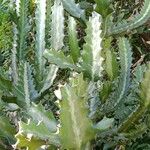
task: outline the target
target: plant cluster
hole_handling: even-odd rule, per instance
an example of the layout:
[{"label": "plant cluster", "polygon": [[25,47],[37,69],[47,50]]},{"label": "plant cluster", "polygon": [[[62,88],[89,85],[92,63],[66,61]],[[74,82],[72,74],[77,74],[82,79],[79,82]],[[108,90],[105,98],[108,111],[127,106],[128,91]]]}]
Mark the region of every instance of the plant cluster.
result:
[{"label": "plant cluster", "polygon": [[47,150],[58,149],[92,150],[96,149],[105,150],[150,150],[150,75],[149,50],[149,41],[144,37],[149,35],[150,0],[138,1],[130,0],[129,2],[116,0],[57,0],[0,0],[0,106],[0,149],[6,150],[11,149]]}]

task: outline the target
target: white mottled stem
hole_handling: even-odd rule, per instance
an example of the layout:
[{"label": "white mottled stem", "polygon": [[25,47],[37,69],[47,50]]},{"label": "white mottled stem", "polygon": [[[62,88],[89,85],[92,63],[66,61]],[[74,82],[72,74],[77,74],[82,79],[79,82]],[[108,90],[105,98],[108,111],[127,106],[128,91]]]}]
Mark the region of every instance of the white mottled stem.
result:
[{"label": "white mottled stem", "polygon": [[59,0],[55,0],[54,4],[52,8],[52,21],[51,28],[52,26],[51,33],[51,47],[56,50],[60,50],[63,46],[64,45],[63,41],[64,37],[64,9],[61,1]]},{"label": "white mottled stem", "polygon": [[38,61],[40,71],[42,71],[43,61],[43,53],[45,49],[45,30],[46,14],[46,0],[37,0],[37,4],[36,17],[36,33],[37,31],[36,36],[36,53]]}]

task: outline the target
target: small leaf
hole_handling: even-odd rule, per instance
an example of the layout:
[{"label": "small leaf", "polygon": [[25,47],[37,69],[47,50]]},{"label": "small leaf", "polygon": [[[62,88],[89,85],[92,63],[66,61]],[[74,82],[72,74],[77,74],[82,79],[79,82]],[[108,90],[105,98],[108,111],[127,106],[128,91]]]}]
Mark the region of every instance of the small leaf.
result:
[{"label": "small leaf", "polygon": [[28,110],[28,113],[37,124],[40,122],[46,126],[50,132],[54,132],[54,134],[57,130],[57,124],[52,112],[44,109],[44,108],[41,104],[35,105],[34,102]]},{"label": "small leaf", "polygon": [[106,16],[112,12],[112,9],[110,8],[111,2],[110,4],[110,0],[95,0],[95,1],[97,5],[96,6],[96,10],[95,8],[96,12],[97,12],[101,14],[105,19],[106,17]]},{"label": "small leaf", "polygon": [[58,67],[63,68],[68,68],[76,70],[79,70],[79,68],[74,64],[73,59],[69,56],[66,57],[62,51],[58,51],[60,52],[53,50],[49,50],[48,52],[48,50],[44,52],[45,59],[46,58],[47,58],[49,62],[57,65]]},{"label": "small leaf", "polygon": [[99,130],[102,131],[109,129],[113,126],[114,120],[114,118],[108,118],[104,117],[101,121],[97,123],[94,127]]},{"label": "small leaf", "polygon": [[79,61],[78,60],[80,55],[80,50],[77,37],[77,33],[76,24],[77,26],[75,19],[73,17],[69,17],[68,30],[69,30],[68,33],[69,39],[69,43],[70,53],[75,63]]},{"label": "small leaf", "polygon": [[105,69],[110,80],[113,81],[119,74],[119,66],[117,60],[116,54],[114,52],[112,48],[111,50],[111,40],[113,39],[109,38],[104,41],[104,46],[103,46],[105,53]]},{"label": "small leaf", "polygon": [[144,78],[141,84],[141,91],[140,96],[141,100],[141,104],[145,106],[146,107],[150,107],[150,65],[149,63],[149,68],[148,69],[145,73]]},{"label": "small leaf", "polygon": [[6,142],[10,142],[8,143],[13,144],[15,141],[14,134],[15,136],[15,129],[8,119],[9,118],[3,117],[5,116],[0,116],[0,137],[2,137],[7,140],[9,140]]},{"label": "small leaf", "polygon": [[55,0],[54,5],[52,7],[52,15],[51,30],[51,48],[57,51],[61,49],[62,49],[63,45],[64,47],[64,41],[63,43],[64,37],[64,9],[61,1],[59,0]]},{"label": "small leaf", "polygon": [[16,149],[17,148],[24,148],[25,147],[29,149],[30,150],[36,150],[40,148],[40,146],[47,144],[46,143],[46,142],[36,138],[37,137],[30,139],[28,139],[25,135],[20,134],[16,135],[17,141],[18,142],[14,145],[12,146]]},{"label": "small leaf", "polygon": [[100,92],[100,97],[102,102],[104,103],[109,96],[110,92],[111,94],[112,89],[112,85],[113,85],[111,81],[104,81],[103,86],[102,84],[102,88]]},{"label": "small leaf", "polygon": [[10,92],[12,89],[12,82],[9,80],[4,78],[4,77],[0,75],[0,90],[4,91],[5,92]]},{"label": "small leaf", "polygon": [[57,75],[58,67],[55,65],[50,65],[48,68],[48,72],[46,77],[44,81],[44,84],[39,93],[40,96],[42,93],[43,93],[51,87]]},{"label": "small leaf", "polygon": [[77,5],[74,0],[62,0],[63,5],[66,10],[67,11],[73,16],[77,18],[80,18],[84,21],[86,21],[85,14],[84,10],[81,9],[78,3]]}]

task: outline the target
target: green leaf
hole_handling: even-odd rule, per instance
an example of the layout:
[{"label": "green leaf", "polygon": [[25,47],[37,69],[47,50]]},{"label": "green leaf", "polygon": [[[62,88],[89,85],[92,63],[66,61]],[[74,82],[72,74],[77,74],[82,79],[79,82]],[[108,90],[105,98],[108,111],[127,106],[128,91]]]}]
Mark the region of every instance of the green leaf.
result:
[{"label": "green leaf", "polygon": [[113,127],[114,119],[115,118],[108,118],[104,117],[102,120],[97,123],[94,127],[99,130],[102,131],[109,129],[112,127]]},{"label": "green leaf", "polygon": [[49,62],[57,65],[58,67],[63,68],[68,68],[76,70],[80,70],[79,69],[74,63],[72,58],[70,57],[72,56],[65,56],[63,52],[62,51],[58,51],[60,52],[51,49],[51,50],[48,51],[47,49],[44,53],[45,58],[48,59]]},{"label": "green leaf", "polygon": [[[32,117],[28,120],[28,123],[25,123],[21,121],[19,123],[19,130],[17,134],[16,133],[16,137],[19,141],[16,144],[16,146],[22,147],[23,146],[27,146],[25,147],[31,146],[31,148],[35,146],[37,148],[39,148],[39,146],[46,145],[54,145],[59,146],[60,144],[59,138],[57,133],[58,129],[56,121],[51,111],[47,110],[45,110],[43,106],[41,104],[35,105],[34,102],[28,110],[28,115]],[[29,145],[27,145],[25,138],[28,139]],[[34,142],[36,143],[34,146]]]},{"label": "green leaf", "polygon": [[15,127],[12,125],[11,124],[8,118],[4,117],[5,116],[0,116],[0,137],[6,139],[8,143],[9,141],[9,144],[13,144],[15,141],[14,134],[15,136]]},{"label": "green leaf", "polygon": [[17,27],[18,31],[18,38],[17,51],[17,55],[19,59],[20,60],[25,59],[25,55],[27,54],[27,44],[26,42],[29,30],[28,14],[29,0],[20,0],[19,11],[19,18],[17,26],[18,28]]},{"label": "green leaf", "polygon": [[106,111],[104,112],[112,112],[117,107],[120,102],[121,104],[121,100],[126,96],[129,89],[130,81],[130,73],[131,75],[130,71],[132,63],[132,54],[131,47],[129,42],[126,38],[122,37],[120,37],[119,40],[119,51],[121,67],[121,71],[119,72],[121,72],[118,83],[116,89],[116,90],[111,96],[105,104],[104,110]]},{"label": "green leaf", "polygon": [[60,116],[61,124],[60,133],[63,149],[81,149],[81,146],[85,144],[91,140],[93,137],[94,139],[94,130],[92,129],[92,125],[91,121],[87,118],[88,113],[87,108],[87,86],[88,88],[87,82],[83,80],[83,75],[81,74],[77,74],[75,77],[71,78],[69,83],[64,85],[60,90],[61,90],[62,100],[60,104],[61,106],[61,111]]},{"label": "green leaf", "polygon": [[[51,48],[55,50],[56,51],[61,50],[64,45],[64,41],[63,43],[64,37],[64,10],[62,4],[60,0],[55,0],[54,5],[52,6],[50,11],[52,12],[51,16],[49,16],[51,19],[52,20],[50,25],[51,29],[51,38],[50,40]],[[58,66],[54,65],[50,65],[48,68],[48,70],[45,70],[46,77],[44,77],[43,84],[40,90],[40,94],[43,93],[50,88],[51,84],[52,85],[55,78],[58,70]],[[49,11],[46,13],[50,13]],[[49,15],[51,14],[46,14]]]},{"label": "green leaf", "polygon": [[64,37],[64,11],[62,3],[60,0],[55,0],[54,5],[52,7],[52,15],[51,30],[51,48],[57,51],[61,49],[62,49],[62,48],[64,45],[63,41]]},{"label": "green leaf", "polygon": [[44,81],[43,87],[40,89],[39,95],[40,95],[50,88],[52,86],[55,79],[57,75],[58,67],[55,65],[50,65],[47,70],[48,70],[47,73],[47,75]]},{"label": "green leaf", "polygon": [[3,108],[3,103],[1,99],[3,94],[1,90],[0,91],[0,112]]},{"label": "green leaf", "polygon": [[46,14],[46,0],[37,0],[36,5],[37,5],[35,15],[36,29],[36,33],[35,50],[35,54],[36,60],[35,58],[36,62],[35,61],[36,65],[36,70],[39,81],[41,79],[42,81],[44,65],[43,58],[43,53],[45,49],[45,30]]},{"label": "green leaf", "polygon": [[102,102],[104,103],[109,96],[112,90],[112,85],[113,85],[111,81],[104,81],[102,87],[102,88],[100,92],[100,97]]},{"label": "green leaf", "polygon": [[19,148],[25,148],[25,147],[29,149],[30,150],[38,150],[41,146],[46,144],[46,142],[36,138],[35,136],[35,138],[31,138],[31,139],[26,137],[26,136],[22,134],[18,134],[17,136],[16,134],[17,142],[13,147],[16,149]]},{"label": "green leaf", "polygon": [[50,47],[50,38],[51,34],[50,36],[51,26],[51,16],[52,12],[51,8],[52,4],[52,0],[47,0],[46,3],[46,39],[45,37],[46,43],[46,48],[49,49]]},{"label": "green leaf", "polygon": [[149,68],[148,69],[145,73],[144,78],[141,84],[141,91],[140,95],[141,101],[141,105],[144,105],[144,107],[150,107],[150,83],[149,85],[150,81],[150,65],[149,63]]},{"label": "green leaf", "polygon": [[144,123],[146,122],[142,122],[141,124],[135,126],[135,129],[130,129],[129,132],[121,134],[127,138],[132,139],[134,139],[132,140],[140,138],[141,135],[145,133],[148,128],[146,124]]},{"label": "green leaf", "polygon": [[116,104],[120,102],[120,101],[123,97],[124,96],[125,96],[129,88],[130,80],[131,69],[130,71],[132,64],[132,51],[131,46],[128,40],[126,39],[128,38],[119,38],[119,52],[121,67],[121,72],[119,82],[118,88],[118,92],[119,94],[117,99],[116,100]]},{"label": "green leaf", "polygon": [[94,80],[97,76],[98,79],[102,74],[102,69],[103,71],[102,65],[103,59],[101,55],[101,49],[102,51],[101,43],[102,39],[100,35],[101,35],[101,28],[100,30],[101,24],[101,17],[98,13],[94,12],[92,14],[92,18],[91,16],[88,23],[87,21],[87,25],[85,41],[86,42],[83,47],[82,56],[82,60],[81,65],[83,69],[86,72],[84,73]]},{"label": "green leaf", "polygon": [[62,0],[63,5],[66,11],[68,12],[73,16],[77,18],[80,18],[84,21],[86,21],[84,9],[83,11],[78,4],[76,4],[74,0]]},{"label": "green leaf", "polygon": [[21,132],[25,135],[28,136],[26,135],[30,134],[34,137],[41,140],[42,142],[42,140],[45,141],[47,140],[49,143],[50,144],[56,145],[56,146],[60,145],[58,135],[54,133],[52,133],[42,122],[38,124],[34,123],[32,120],[31,122],[27,124],[22,122],[20,124],[21,131],[19,132]]},{"label": "green leaf", "polygon": [[9,80],[5,78],[0,74],[0,90],[6,92],[7,93],[11,91],[12,91],[12,82]]},{"label": "green leaf", "polygon": [[142,80],[144,76],[144,72],[145,73],[147,68],[145,64],[141,65],[139,65],[135,68],[134,72],[134,76],[135,78],[134,79],[135,83],[139,85],[139,84]]},{"label": "green leaf", "polygon": [[[48,130],[53,133],[55,133],[57,130],[57,124],[52,112],[49,110],[45,110],[43,106],[41,104],[35,105],[34,102],[28,110],[28,114],[32,117],[32,120],[37,124],[39,123],[44,125],[47,129]],[[40,123],[41,122],[43,123]]]},{"label": "green leaf", "polygon": [[110,37],[108,40],[107,38],[104,42],[104,46],[103,46],[105,53],[105,69],[110,80],[112,81],[118,76],[119,72],[119,67],[116,56],[114,52],[111,48],[111,40],[112,40]]},{"label": "green leaf", "polygon": [[113,51],[107,50],[105,51],[106,57],[106,71],[110,80],[112,81],[113,80],[118,76],[119,72],[119,68],[116,58],[116,56]]},{"label": "green leaf", "polygon": [[35,89],[32,77],[32,73],[31,66],[30,67],[29,63],[25,62],[26,63],[21,63],[20,65],[18,75],[19,73],[19,79],[17,85],[14,85],[13,92],[14,94],[17,98],[17,104],[22,107],[27,109],[30,105],[31,101],[34,100],[35,96],[36,98],[38,93]]},{"label": "green leaf", "polygon": [[17,66],[17,27],[14,23],[14,27],[13,31],[14,33],[13,38],[13,42],[12,55],[11,59],[12,63],[11,70],[12,68],[12,77],[14,84],[17,84],[18,79]]},{"label": "green leaf", "polygon": [[[149,86],[150,78],[150,65],[149,63],[148,68],[145,73],[144,77],[141,84],[141,90],[139,92],[139,103],[135,110],[131,110],[133,111],[128,116],[124,122],[119,126],[119,132],[124,132],[129,130],[127,129],[131,129],[131,125],[132,126],[139,120],[143,117],[145,113],[149,110],[150,106],[150,84]],[[141,77],[138,79],[141,80]],[[139,67],[138,67],[139,69],[141,68]]]},{"label": "green leaf", "polygon": [[141,9],[140,13],[134,16],[132,20],[130,21],[123,20],[123,21],[119,23],[112,26],[110,26],[108,27],[107,36],[118,34],[131,31],[131,30],[135,29],[140,26],[144,24],[146,22],[147,22],[150,17],[150,2],[149,0],[145,0],[144,2],[144,6]]},{"label": "green leaf", "polygon": [[112,9],[110,7],[110,3],[111,5],[110,0],[95,0],[96,4],[96,10],[95,8],[96,12],[97,12],[101,14],[105,19],[106,17],[106,16],[112,12]]},{"label": "green leaf", "polygon": [[90,112],[89,115],[90,119],[95,119],[97,116],[97,110],[100,108],[98,107],[102,105],[101,104],[99,92],[99,88],[97,82],[90,82],[88,86],[88,93],[89,107]]},{"label": "green leaf", "polygon": [[77,25],[76,22],[74,18],[69,16],[68,30],[69,42],[70,53],[73,59],[74,63],[78,62],[78,61],[80,54],[80,50],[77,37],[77,27],[76,29]]}]

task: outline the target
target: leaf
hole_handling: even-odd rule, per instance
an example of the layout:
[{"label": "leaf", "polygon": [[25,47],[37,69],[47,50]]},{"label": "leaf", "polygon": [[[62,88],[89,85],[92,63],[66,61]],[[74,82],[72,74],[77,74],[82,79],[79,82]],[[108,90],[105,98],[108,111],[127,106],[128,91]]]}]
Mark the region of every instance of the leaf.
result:
[{"label": "leaf", "polygon": [[74,63],[78,62],[78,61],[80,54],[80,50],[77,37],[77,27],[76,29],[77,25],[76,22],[74,18],[69,16],[68,31],[69,41],[70,55],[72,56]]},{"label": "leaf", "polygon": [[63,41],[64,37],[64,11],[62,3],[60,0],[55,0],[54,5],[52,7],[52,15],[51,30],[51,48],[57,51],[61,49],[62,49],[62,48],[64,45]]},{"label": "leaf", "polygon": [[132,140],[140,138],[141,135],[147,132],[145,131],[148,129],[145,123],[146,122],[142,122],[142,123],[135,126],[135,129],[130,129],[129,132],[125,133],[122,133],[122,135],[129,139],[134,139]]},{"label": "leaf", "polygon": [[55,65],[50,65],[49,69],[48,67],[48,72],[46,78],[45,78],[43,87],[40,89],[39,95],[40,95],[50,88],[52,86],[55,79],[57,75],[58,67]]},{"label": "leaf", "polygon": [[15,10],[17,14],[17,16],[19,16],[20,10],[20,0],[16,0],[15,3]]},{"label": "leaf", "polygon": [[90,82],[88,86],[88,94],[89,106],[90,114],[89,115],[90,119],[94,119],[98,116],[96,114],[99,106],[101,105],[99,93],[99,89],[97,83],[95,82]]},{"label": "leaf", "polygon": [[118,90],[119,92],[117,93],[120,93],[118,97],[118,99],[116,99],[117,104],[127,92],[129,87],[130,81],[130,73],[131,75],[130,71],[132,64],[132,51],[129,41],[125,38],[119,38],[119,52],[120,58],[121,68],[121,72],[119,82]]},{"label": "leaf", "polygon": [[140,103],[136,108],[128,117],[119,127],[118,131],[120,132],[124,132],[131,128],[132,125],[141,118],[142,118],[145,113],[146,113],[150,106],[150,93],[149,95],[150,89],[150,84],[149,86],[150,78],[150,64],[148,68],[148,69],[145,73],[145,75],[142,81],[141,86],[141,90],[139,94],[140,102]]},{"label": "leaf", "polygon": [[12,82],[9,80],[5,78],[0,74],[0,90],[6,92],[7,93],[11,91],[12,89]]},{"label": "leaf", "polygon": [[119,72],[121,72],[118,83],[116,89],[116,91],[111,95],[110,99],[107,100],[104,107],[105,112],[112,112],[117,107],[120,102],[121,104],[121,100],[126,96],[129,89],[130,81],[130,70],[132,63],[132,54],[131,47],[129,42],[126,38],[122,37],[120,37],[119,40],[119,51],[121,67],[121,71]]},{"label": "leaf", "polygon": [[57,65],[58,67],[63,68],[68,68],[76,70],[79,70],[77,66],[74,64],[73,59],[69,56],[66,57],[62,51],[58,51],[60,52],[51,49],[51,50],[48,51],[47,49],[44,53],[45,58],[48,59],[49,62]]},{"label": "leaf", "polygon": [[24,64],[22,63],[20,64],[19,71],[19,79],[17,85],[14,85],[13,92],[14,94],[17,98],[17,104],[22,107],[27,109],[30,105],[31,101],[34,100],[35,96],[36,98],[38,93],[35,89],[32,77],[31,65],[30,67],[29,63],[25,62]]},{"label": "leaf", "polygon": [[25,147],[29,149],[30,150],[37,150],[41,147],[39,146],[45,145],[46,142],[36,138],[29,139],[24,135],[20,134],[16,136],[17,140],[17,143],[14,145],[13,146],[15,149],[20,148],[24,148]]},{"label": "leaf", "polygon": [[141,91],[140,95],[141,101],[141,105],[144,105],[145,109],[147,106],[149,109],[150,105],[150,83],[149,85],[150,81],[150,63],[146,72],[145,73],[143,81],[142,79],[141,87]]},{"label": "leaf", "polygon": [[13,38],[13,43],[12,54],[11,58],[12,64],[11,69],[12,67],[12,76],[14,84],[17,84],[18,80],[17,65],[17,27],[14,23],[14,27],[13,32],[14,33]]},{"label": "leaf", "polygon": [[87,103],[87,82],[83,80],[83,75],[81,74],[77,74],[75,77],[71,78],[69,83],[64,85],[60,90],[61,90],[62,100],[60,104],[61,106],[61,111],[60,116],[61,124],[60,133],[63,149],[80,149],[82,145],[83,145],[90,141],[94,136],[94,130],[92,129],[92,125],[91,121],[87,118],[87,114],[88,114],[86,103]]},{"label": "leaf", "polygon": [[103,59],[101,55],[101,51],[102,49],[101,44],[102,38],[100,37],[101,33],[101,28],[100,30],[101,24],[101,17],[98,13],[94,12],[92,13],[92,17],[90,17],[89,22],[87,24],[86,34],[85,41],[86,42],[83,47],[82,55],[82,59],[83,61],[81,65],[83,69],[86,72],[84,73],[94,80],[97,76],[98,79],[100,77],[103,69],[102,66]]},{"label": "leaf", "polygon": [[[15,145],[20,147],[25,146],[27,147],[28,146],[25,139],[28,139],[29,145],[29,146],[39,148],[39,146],[52,144],[58,146],[60,145],[60,143],[58,135],[56,133],[58,129],[56,121],[51,111],[45,110],[43,106],[40,104],[37,105],[33,104],[32,104],[28,111],[28,115],[32,117],[28,121],[28,123],[25,123],[21,121],[19,123],[19,130],[17,134],[16,133],[16,138],[19,140]],[[38,144],[34,144],[34,142],[36,143]]]},{"label": "leaf", "polygon": [[29,0],[20,0],[19,11],[19,18],[17,26],[18,28],[17,27],[18,31],[18,36],[17,51],[17,55],[19,60],[21,60],[25,59],[25,55],[27,54],[27,44],[26,42],[29,30],[28,14]]},{"label": "leaf", "polygon": [[119,72],[119,67],[116,56],[113,50],[112,48],[111,50],[111,40],[113,39],[109,38],[104,41],[104,46],[103,46],[105,53],[105,69],[110,80],[112,81],[118,76]]},{"label": "leaf", "polygon": [[109,129],[113,127],[114,119],[115,118],[108,118],[104,117],[102,120],[97,123],[94,127],[99,130],[102,131]]},{"label": "leaf", "polygon": [[132,20],[131,21],[121,20],[123,21],[119,23],[112,26],[110,26],[108,27],[107,36],[118,34],[120,34],[124,32],[128,32],[132,30],[137,28],[142,25],[146,22],[147,22],[150,17],[150,2],[149,0],[145,0],[144,2],[144,6],[141,9],[140,13],[134,16]]},{"label": "leaf", "polygon": [[73,16],[77,18],[80,18],[84,21],[86,21],[85,14],[84,10],[81,9],[78,3],[77,5],[74,0],[62,0],[63,5],[66,11],[68,12]]},{"label": "leaf", "polygon": [[119,68],[116,58],[116,56],[113,51],[107,50],[105,51],[106,57],[106,70],[110,80],[112,81],[113,80],[118,76],[119,72]]},{"label": "leaf", "polygon": [[9,120],[7,120],[9,119],[4,116],[0,116],[0,137],[6,139],[8,143],[9,141],[9,144],[13,144],[15,141],[14,134],[15,136],[15,127],[14,129],[13,125],[11,125]]},{"label": "leaf", "polygon": [[95,8],[96,12],[97,12],[101,14],[105,19],[106,17],[106,16],[112,12],[112,9],[110,7],[111,3],[110,5],[110,0],[104,0],[106,1],[102,0],[95,0],[96,4],[96,10]]},{"label": "leaf", "polygon": [[145,64],[141,65],[139,65],[135,68],[134,73],[135,78],[134,79],[135,83],[139,85],[140,82],[142,81],[144,74],[145,73],[147,68]]},{"label": "leaf", "polygon": [[42,79],[43,75],[43,69],[44,65],[43,58],[43,53],[45,49],[45,30],[46,14],[46,0],[37,0],[36,5],[37,5],[35,14],[36,30],[36,34],[35,49],[36,65],[36,69],[37,75],[39,80]]},{"label": "leaf", "polygon": [[46,127],[50,132],[55,133],[57,130],[57,124],[52,112],[48,110],[45,110],[43,106],[41,104],[35,105],[34,102],[28,110],[28,114],[32,117],[33,122],[34,120],[36,124],[40,123],[41,124],[40,122],[43,122],[41,123],[45,125],[43,126],[47,126]]},{"label": "leaf", "polygon": [[116,119],[116,123],[120,125],[123,123],[127,120],[128,120],[133,111],[137,110],[138,105],[139,107],[137,93],[134,92],[134,89],[131,89],[131,90],[130,94],[129,94],[123,98],[122,103],[119,104],[116,108],[114,114],[114,118]]},{"label": "leaf", "polygon": [[34,137],[41,140],[41,141],[45,141],[47,140],[49,144],[52,144],[57,146],[60,145],[58,135],[54,133],[51,133],[51,132],[42,122],[38,124],[40,125],[35,124],[32,120],[32,122],[28,124],[22,123],[24,122],[20,123],[21,132],[27,136],[29,134],[30,134]]},{"label": "leaf", "polygon": [[50,36],[51,26],[51,19],[52,9],[51,11],[52,1],[51,0],[47,0],[46,3],[46,39],[45,37],[46,43],[46,48],[49,49],[50,47],[50,38],[51,34]]},{"label": "leaf", "polygon": [[105,101],[106,101],[110,94],[112,90],[112,87],[113,85],[111,81],[104,81],[102,85],[102,88],[100,92],[100,98],[103,104]]},{"label": "leaf", "polygon": [[[51,9],[52,14],[51,15],[51,21],[52,19],[51,24],[51,48],[55,50],[56,51],[61,50],[64,45],[64,41],[63,43],[64,37],[64,10],[62,4],[60,0],[55,0],[54,4]],[[58,70],[58,66],[54,65],[50,65],[49,70],[48,69],[46,77],[44,77],[44,83],[41,90],[40,89],[40,94],[45,92],[45,91],[49,89],[53,82],[56,76],[56,74]],[[47,53],[46,51],[45,53]]]},{"label": "leaf", "polygon": [[1,99],[3,94],[1,90],[0,91],[0,112],[3,108],[3,103]]}]

